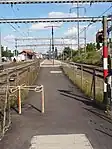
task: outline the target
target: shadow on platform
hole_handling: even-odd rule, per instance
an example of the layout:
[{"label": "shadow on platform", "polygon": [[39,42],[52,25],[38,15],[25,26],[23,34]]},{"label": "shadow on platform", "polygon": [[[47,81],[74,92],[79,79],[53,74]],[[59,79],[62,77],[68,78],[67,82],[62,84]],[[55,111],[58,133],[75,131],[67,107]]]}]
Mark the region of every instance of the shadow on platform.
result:
[{"label": "shadow on platform", "polygon": [[96,128],[95,130],[100,132],[110,137],[112,137],[112,135],[100,129],[98,129]]},{"label": "shadow on platform", "polygon": [[72,93],[72,91],[66,90],[57,90],[59,91],[61,95],[68,97],[70,100],[70,98],[78,101],[81,102],[85,105],[91,107],[95,108],[93,109],[91,109],[84,107],[83,108],[88,111],[95,115],[108,122],[112,124],[112,119],[104,113],[103,114],[102,108],[101,108],[93,101],[86,97],[82,96]]}]

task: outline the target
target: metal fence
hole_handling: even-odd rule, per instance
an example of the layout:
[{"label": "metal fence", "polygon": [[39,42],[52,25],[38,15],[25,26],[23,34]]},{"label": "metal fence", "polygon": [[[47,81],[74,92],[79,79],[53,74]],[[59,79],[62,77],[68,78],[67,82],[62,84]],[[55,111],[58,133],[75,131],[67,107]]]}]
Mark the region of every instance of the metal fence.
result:
[{"label": "metal fence", "polygon": [[101,72],[100,68],[99,70],[94,68],[90,68],[90,69],[86,66],[85,68],[85,66],[80,64],[76,65],[72,63],[73,64],[70,64],[62,63],[62,67],[64,72],[74,84],[75,84],[83,91],[84,91],[85,94],[90,97],[90,99],[95,101],[96,102],[100,104],[101,103],[103,103],[103,83],[104,81],[102,75],[103,77],[103,72]]},{"label": "metal fence", "polygon": [[[31,86],[37,78],[40,67],[40,63],[37,59],[36,61],[32,61],[26,64],[27,63],[11,68],[6,70],[1,73],[0,74],[0,138],[2,138],[10,126],[11,122],[11,107],[19,108],[20,105],[18,103],[19,100],[17,100],[19,95],[21,94],[21,102],[26,98],[30,89],[23,89],[22,85],[23,87],[24,85],[28,86]],[[22,90],[19,90],[18,91],[18,87],[22,87],[22,89],[20,88]],[[21,91],[21,93],[19,92]]]}]

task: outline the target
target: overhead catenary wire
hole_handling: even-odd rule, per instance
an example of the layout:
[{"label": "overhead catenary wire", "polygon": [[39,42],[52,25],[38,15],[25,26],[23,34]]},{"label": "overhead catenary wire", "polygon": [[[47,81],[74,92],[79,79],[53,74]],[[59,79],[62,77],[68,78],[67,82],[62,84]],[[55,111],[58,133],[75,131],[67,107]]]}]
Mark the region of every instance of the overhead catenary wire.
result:
[{"label": "overhead catenary wire", "polygon": [[[21,36],[25,36],[28,35],[23,32],[19,31],[20,29],[20,27],[17,23],[16,25],[18,29],[15,28],[11,23],[7,22],[7,19],[6,21],[15,31],[19,32]],[[13,4],[11,4],[11,7],[13,12],[16,17],[17,17],[17,16],[14,9],[13,8]],[[1,19],[5,19],[2,15],[1,18]],[[4,6],[5,6],[5,5],[4,4]]]},{"label": "overhead catenary wire", "polygon": [[[97,22],[97,20],[93,22],[91,22],[85,27],[81,30],[79,34],[83,33],[86,29],[87,31],[89,27],[93,24]],[[109,8],[108,8],[102,13],[98,16],[98,18],[101,17],[112,8],[112,2],[110,7],[109,5]],[[77,34],[75,34],[74,38],[77,39]],[[69,37],[68,35],[67,37]]]},{"label": "overhead catenary wire", "polygon": [[[81,34],[82,33],[90,27],[88,26],[90,26],[98,21],[94,21],[96,22],[91,22],[79,33]],[[112,4],[108,9],[106,9],[103,13],[98,16],[99,17],[101,17],[112,8]]]},{"label": "overhead catenary wire", "polygon": [[[15,5],[11,5],[11,8],[16,18],[17,18],[17,16],[13,6]],[[20,28],[20,27],[16,22],[17,27]],[[24,35],[27,36],[27,34],[23,32]]]},{"label": "overhead catenary wire", "polygon": [[[24,34],[22,34],[23,32],[22,33],[15,27],[10,23],[6,21],[8,20],[5,20],[9,26],[10,26],[16,31],[19,33],[20,33],[20,35],[24,37],[25,36],[26,38],[26,35]],[[1,17],[1,19],[6,19],[3,17]]]}]

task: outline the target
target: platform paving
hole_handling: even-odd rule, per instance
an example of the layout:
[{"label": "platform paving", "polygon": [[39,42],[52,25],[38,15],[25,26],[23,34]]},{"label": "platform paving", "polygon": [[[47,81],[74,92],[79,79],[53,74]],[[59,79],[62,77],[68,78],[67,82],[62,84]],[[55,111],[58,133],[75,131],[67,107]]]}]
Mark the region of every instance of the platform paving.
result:
[{"label": "platform paving", "polygon": [[12,111],[12,125],[10,129],[6,134],[2,141],[0,141],[0,149],[112,149],[112,122],[106,118],[102,111],[93,106],[90,101],[77,87],[72,84],[69,80],[61,71],[58,61],[55,61],[55,67],[52,66],[52,61],[45,60],[41,67],[40,73],[38,79],[34,84],[40,84],[44,85],[45,91],[45,114],[40,113],[39,108],[40,110],[40,95],[34,92],[30,92],[28,97],[22,109],[22,115],[18,115],[15,111]]}]

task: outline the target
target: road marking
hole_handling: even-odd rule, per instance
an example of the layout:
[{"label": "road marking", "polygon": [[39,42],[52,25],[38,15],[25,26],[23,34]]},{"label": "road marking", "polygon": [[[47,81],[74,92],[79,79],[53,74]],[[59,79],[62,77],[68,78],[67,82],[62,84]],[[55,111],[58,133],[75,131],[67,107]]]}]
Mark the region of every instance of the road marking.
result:
[{"label": "road marking", "polygon": [[62,73],[62,71],[50,71],[50,73],[57,73],[55,74],[59,73]]},{"label": "road marking", "polygon": [[93,149],[93,148],[85,134],[69,134],[67,135],[46,135],[34,136],[31,141],[31,145],[29,149]]},{"label": "road marking", "polygon": [[41,65],[41,67],[46,68],[56,67],[60,67],[60,65],[50,65],[45,64]]}]

